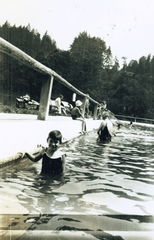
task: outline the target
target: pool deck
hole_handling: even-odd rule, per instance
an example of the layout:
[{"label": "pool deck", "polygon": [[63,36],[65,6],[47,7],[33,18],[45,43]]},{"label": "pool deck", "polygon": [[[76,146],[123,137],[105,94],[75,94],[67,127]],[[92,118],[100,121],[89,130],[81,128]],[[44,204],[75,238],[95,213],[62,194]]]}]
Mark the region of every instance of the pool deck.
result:
[{"label": "pool deck", "polygon": [[[18,114],[0,113],[0,167],[4,166],[15,160],[21,159],[21,153],[25,152],[36,153],[38,150],[38,145],[46,146],[47,144],[46,140],[49,132],[52,130],[61,130],[65,143],[81,135],[79,132],[81,131],[81,122],[72,120],[72,118],[68,116],[49,116],[46,121],[37,120],[37,115]],[[94,120],[91,118],[87,119],[86,118],[87,132],[93,131],[93,130],[98,128],[100,124],[101,120]]]}]

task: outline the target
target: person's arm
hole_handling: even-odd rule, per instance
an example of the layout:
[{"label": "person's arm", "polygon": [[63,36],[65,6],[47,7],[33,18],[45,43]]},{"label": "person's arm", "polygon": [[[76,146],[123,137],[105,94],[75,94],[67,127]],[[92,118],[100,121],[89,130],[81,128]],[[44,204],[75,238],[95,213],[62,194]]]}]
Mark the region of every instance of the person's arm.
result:
[{"label": "person's arm", "polygon": [[105,125],[105,124],[104,120],[100,125],[98,129],[97,128],[97,133],[99,136],[99,132],[104,129]]},{"label": "person's arm", "polygon": [[39,161],[42,157],[45,151],[44,147],[37,155],[34,155],[26,152],[25,155],[27,157],[32,161],[35,162]]}]

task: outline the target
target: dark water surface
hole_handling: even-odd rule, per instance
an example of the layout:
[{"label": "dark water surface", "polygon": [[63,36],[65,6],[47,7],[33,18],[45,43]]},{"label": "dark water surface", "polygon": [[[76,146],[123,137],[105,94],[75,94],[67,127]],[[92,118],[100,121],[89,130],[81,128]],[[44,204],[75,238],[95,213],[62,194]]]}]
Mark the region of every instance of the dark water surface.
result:
[{"label": "dark water surface", "polygon": [[[129,230],[134,231],[142,230],[147,231],[154,231],[154,134],[154,128],[140,127],[135,126],[131,129],[121,129],[110,143],[105,144],[96,142],[96,132],[85,135],[75,140],[68,146],[65,149],[67,155],[66,162],[66,170],[65,175],[56,176],[51,178],[46,178],[39,175],[42,162],[34,163],[27,159],[15,164],[14,166],[9,166],[0,170],[0,189],[1,223],[3,220],[4,214],[8,214],[9,218],[11,213],[15,216],[12,220],[12,225],[15,221],[14,227],[18,229],[20,224],[30,224],[25,228],[33,227],[34,229],[49,228],[49,222],[53,230],[85,230],[101,230],[106,229],[112,231],[116,230],[121,231]],[[8,227],[3,223],[3,227]]]}]

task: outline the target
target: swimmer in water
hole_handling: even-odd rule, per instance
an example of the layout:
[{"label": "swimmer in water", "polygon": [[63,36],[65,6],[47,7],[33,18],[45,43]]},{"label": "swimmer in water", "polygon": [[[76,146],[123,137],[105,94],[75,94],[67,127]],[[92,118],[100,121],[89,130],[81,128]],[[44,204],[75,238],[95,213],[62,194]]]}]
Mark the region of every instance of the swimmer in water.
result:
[{"label": "swimmer in water", "polygon": [[36,155],[30,154],[26,152],[24,156],[28,157],[31,161],[36,162],[42,159],[42,167],[41,174],[44,175],[49,175],[55,173],[62,173],[65,169],[65,158],[66,154],[62,154],[59,150],[58,152],[61,142],[62,144],[62,136],[61,132],[57,130],[52,130],[48,135],[47,139],[48,147],[46,148],[42,147],[41,151]]},{"label": "swimmer in water", "polygon": [[97,140],[98,142],[102,142],[107,141],[107,142],[111,141],[112,137],[113,135],[114,137],[113,129],[113,125],[111,121],[110,121],[108,117],[108,113],[104,113],[103,116],[103,120],[100,125],[97,131],[98,136]]}]

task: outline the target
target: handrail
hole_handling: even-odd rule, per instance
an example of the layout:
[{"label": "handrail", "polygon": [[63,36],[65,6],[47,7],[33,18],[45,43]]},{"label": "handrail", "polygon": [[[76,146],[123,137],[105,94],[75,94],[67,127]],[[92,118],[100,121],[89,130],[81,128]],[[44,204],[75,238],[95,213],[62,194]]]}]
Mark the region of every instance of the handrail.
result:
[{"label": "handrail", "polygon": [[[0,36],[0,51],[16,59],[27,66],[45,75],[55,76],[58,80],[58,81],[71,90],[80,95],[86,97],[87,95],[88,94],[85,94],[76,88],[53,70],[47,67],[30,56],[18,48],[13,45],[2,38]],[[98,105],[99,103],[93,99],[89,96],[88,96],[89,100]]]},{"label": "handrail", "polygon": [[153,122],[154,124],[154,119],[150,119],[137,117],[129,116],[121,115],[117,115],[115,114],[116,117],[128,119],[133,120],[136,122],[138,120],[142,120],[142,122],[145,121],[149,122]]}]

